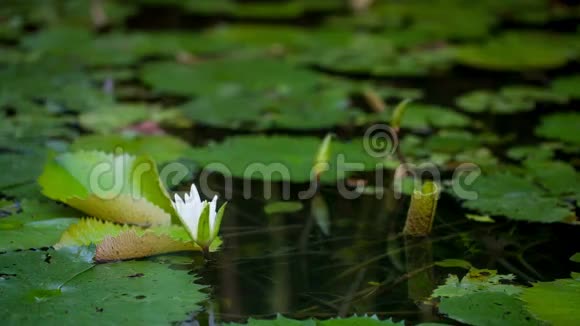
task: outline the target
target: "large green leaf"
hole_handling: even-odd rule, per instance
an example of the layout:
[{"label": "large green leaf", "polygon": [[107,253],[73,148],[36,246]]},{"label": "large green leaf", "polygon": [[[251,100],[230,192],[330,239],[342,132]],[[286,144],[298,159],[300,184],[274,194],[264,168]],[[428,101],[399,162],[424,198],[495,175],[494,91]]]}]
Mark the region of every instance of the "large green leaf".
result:
[{"label": "large green leaf", "polygon": [[72,224],[78,221],[79,213],[68,208],[52,203],[41,203],[26,200],[21,203],[22,211],[21,213],[11,215],[0,219],[0,252],[9,250],[48,247],[53,245],[60,237],[63,232]]},{"label": "large green leaf", "polygon": [[578,47],[578,43],[575,36],[561,35],[550,33],[520,32],[510,31],[499,35],[482,44],[476,45],[467,45],[459,47],[457,54],[457,60],[463,64],[478,68],[494,70],[514,70],[545,69],[556,68],[565,64],[570,60],[577,56]]},{"label": "large green leaf", "polygon": [[434,105],[418,104],[409,104],[402,119],[401,127],[412,128],[420,128],[437,127],[441,128],[448,127],[464,127],[470,124],[470,118],[461,113],[455,112],[450,109]]},{"label": "large green leaf", "polygon": [[199,308],[198,304],[206,299],[206,295],[200,292],[202,286],[192,283],[196,279],[183,270],[173,269],[168,265],[149,261],[137,261],[96,265],[92,265],[93,252],[85,247],[45,251],[29,251],[9,253],[0,256],[0,315],[5,325],[35,324],[59,325],[66,324],[121,324],[136,325],[145,323],[158,324],[167,324],[187,319],[187,314]]},{"label": "large green leaf", "polygon": [[580,144],[580,134],[578,131],[578,127],[580,124],[580,113],[572,112],[567,113],[555,113],[542,117],[541,124],[537,127],[535,131],[537,135],[547,138],[561,140],[573,144]]},{"label": "large green leaf", "polygon": [[81,151],[79,152],[62,154],[47,163],[43,173],[39,178],[39,184],[43,187],[43,192],[47,197],[64,202],[94,217],[116,222],[136,224],[145,226],[154,225],[168,225],[171,221],[171,215],[174,211],[167,193],[160,181],[155,162],[146,156],[134,156],[126,154],[111,154],[95,151]]},{"label": "large green leaf", "polygon": [[523,302],[513,296],[499,292],[478,292],[458,297],[444,298],[439,305],[439,312],[445,314],[450,318],[454,319],[462,323],[479,326],[490,325],[545,325],[536,319],[525,309]]},{"label": "large green leaf", "polygon": [[568,96],[556,92],[551,90],[538,87],[528,86],[508,86],[503,88],[497,93],[489,91],[478,90],[463,95],[457,98],[456,102],[458,106],[466,111],[475,113],[488,112],[499,114],[508,114],[533,110],[538,102],[562,104],[568,102]]},{"label": "large green leaf", "polygon": [[29,153],[10,153],[0,154],[0,168],[2,172],[0,175],[0,192],[6,195],[22,198],[38,198],[39,190],[35,183],[36,178],[41,174],[43,164],[45,160],[45,153],[40,151]]},{"label": "large green leaf", "polygon": [[[114,224],[114,223],[92,219],[84,219],[70,226],[61,236],[59,241],[53,246],[60,251],[61,248],[96,245],[95,261],[101,262],[132,259],[172,252],[185,251],[197,251],[201,250],[192,240],[188,232],[182,226],[174,225],[153,227],[146,229],[135,226]],[[210,247],[210,251],[217,251],[222,241],[217,238]]]},{"label": "large green leaf", "polygon": [[303,51],[296,55],[296,59],[300,61],[318,65],[328,70],[346,73],[361,73],[382,76],[406,76],[423,75],[435,69],[446,69],[452,61],[453,53],[447,47],[417,49],[412,51],[400,52],[393,46],[388,37],[367,33],[354,32],[342,29],[330,30],[322,29],[314,32],[309,38],[310,42]]},{"label": "large green leaf", "polygon": [[144,66],[141,73],[141,79],[157,91],[180,95],[231,96],[247,93],[257,92],[262,94],[273,93],[291,94],[295,93],[302,94],[302,91],[312,89],[321,82],[321,77],[314,72],[279,61],[260,58],[253,59],[214,60],[191,65],[186,65],[169,62],[150,63]]},{"label": "large green leaf", "polygon": [[531,180],[508,173],[495,173],[478,177],[472,184],[461,184],[461,180],[454,180],[456,185],[453,194],[460,199],[464,197],[466,191],[477,196],[476,199],[466,200],[463,204],[464,208],[472,209],[484,214],[501,215],[511,219],[538,222],[561,222],[566,221],[575,216],[572,207],[555,194],[550,193],[534,184]]},{"label": "large green leaf", "polygon": [[[187,2],[171,0],[175,5],[181,6],[184,9],[197,14],[210,15],[223,14],[242,17],[253,18],[287,18],[298,17],[309,12],[322,12],[330,10],[339,10],[345,6],[340,2],[329,0],[312,1],[304,0],[296,0],[279,3],[260,2],[254,3],[241,3],[236,1],[230,0],[198,1],[191,1]],[[146,0],[150,2],[160,1],[158,0]],[[167,1],[162,2],[167,4]]]},{"label": "large green leaf", "polygon": [[323,89],[313,90],[302,90],[298,92],[275,94],[268,96],[261,94],[247,94],[240,96],[205,96],[179,107],[185,115],[194,121],[213,126],[238,129],[317,129],[328,128],[338,125],[346,125],[353,124],[367,115],[361,110],[350,107],[349,90],[341,85],[330,86]]},{"label": "large green leaf", "polygon": [[119,149],[126,153],[137,155],[149,155],[159,164],[177,160],[184,155],[190,147],[187,143],[180,139],[169,135],[153,135],[149,136],[141,135],[125,135],[111,134],[109,135],[88,135],[77,138],[71,146],[70,149],[74,151],[83,150],[97,150],[107,152],[113,152]]},{"label": "large green leaf", "polygon": [[575,325],[580,319],[580,311],[577,309],[580,304],[580,279],[559,279],[551,282],[541,282],[533,283],[532,287],[524,289],[520,297],[526,304],[526,306],[533,315],[540,319],[548,322],[554,325]]},{"label": "large green leaf", "polygon": [[85,112],[79,115],[79,122],[85,128],[103,134],[109,134],[138,123],[145,122],[150,122],[177,127],[189,127],[190,123],[184,119],[179,110],[163,109],[157,106],[153,106],[144,104],[125,103],[123,104],[114,104],[103,106],[91,111]]},{"label": "large green leaf", "polygon": [[81,111],[93,108],[110,102],[110,98],[100,90],[92,86],[89,76],[81,68],[76,65],[53,59],[47,59],[7,66],[0,68],[0,105],[12,105],[28,101],[40,99],[51,103],[53,107],[63,107],[69,110]]},{"label": "large green leaf", "polygon": [[511,274],[505,275],[497,274],[497,272],[493,270],[470,268],[469,272],[460,280],[456,275],[450,275],[446,280],[444,285],[441,285],[432,292],[432,297],[441,297],[445,298],[452,297],[461,297],[469,294],[481,292],[497,292],[512,295],[518,294],[522,291],[521,287],[506,283],[514,280],[515,276]]},{"label": "large green leaf", "polygon": [[567,96],[572,98],[579,99],[580,97],[580,75],[572,75],[570,76],[562,77],[555,79],[552,83],[552,90],[557,93],[563,96]]}]

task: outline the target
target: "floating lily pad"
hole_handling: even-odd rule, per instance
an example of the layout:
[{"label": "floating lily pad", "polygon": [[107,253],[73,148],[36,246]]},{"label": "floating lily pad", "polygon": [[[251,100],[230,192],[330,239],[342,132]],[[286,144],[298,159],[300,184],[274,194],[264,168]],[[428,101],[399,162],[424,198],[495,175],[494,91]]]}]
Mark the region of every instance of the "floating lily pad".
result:
[{"label": "floating lily pad", "polygon": [[445,284],[440,286],[433,291],[432,297],[461,297],[469,294],[481,292],[494,292],[503,293],[509,295],[515,295],[521,293],[522,287],[510,284],[508,283],[514,280],[515,276],[511,274],[504,275],[500,274],[493,270],[470,268],[468,272],[461,280],[455,275],[451,275],[446,279]]},{"label": "floating lily pad", "polygon": [[191,65],[186,65],[168,62],[151,63],[144,66],[141,73],[142,80],[151,86],[157,91],[186,96],[197,95],[206,95],[231,96],[246,93],[275,93],[289,94],[296,93],[302,94],[302,90],[312,90],[321,83],[322,77],[314,72],[279,61],[269,59],[260,58],[256,59],[246,59],[214,60]]},{"label": "floating lily pad", "polygon": [[461,180],[454,180],[455,187],[452,193],[458,198],[470,198],[462,203],[465,208],[472,209],[484,214],[505,216],[510,219],[544,223],[570,221],[575,219],[573,208],[555,193],[551,193],[539,187],[531,180],[508,173],[497,173],[479,176],[472,184],[463,184]]},{"label": "floating lily pad", "polygon": [[[19,8],[24,11],[27,22],[48,25],[70,25],[89,27],[93,27],[95,23],[90,13],[92,4],[89,2],[80,2],[73,0],[67,0],[61,1],[57,7],[53,3],[40,0],[28,1]],[[122,22],[127,17],[136,11],[136,7],[132,3],[104,2],[102,5],[103,14],[107,17],[106,22],[109,24],[117,24]]]},{"label": "floating lily pad", "polygon": [[[241,17],[252,18],[288,18],[297,17],[309,12],[323,12],[331,10],[335,10],[343,8],[343,4],[339,2],[331,0],[323,0],[314,2],[305,0],[298,0],[286,1],[279,3],[258,2],[252,3],[241,3],[231,0],[216,0],[207,2],[206,1],[176,2],[173,3],[181,6],[187,10],[198,14],[211,15],[222,14]],[[160,0],[158,0],[146,0],[152,2]]]},{"label": "floating lily pad", "polygon": [[507,32],[495,37],[480,45],[468,45],[460,46],[457,51],[457,60],[462,64],[479,68],[493,70],[511,70],[520,71],[534,69],[550,69],[560,67],[578,55],[578,42],[575,40],[576,36],[561,35],[552,33],[518,32]]},{"label": "floating lily pad", "polygon": [[49,104],[54,108],[58,108],[61,111],[67,110],[80,111],[91,109],[111,101],[109,96],[92,85],[89,77],[79,66],[53,59],[47,59],[31,62],[21,63],[0,68],[0,105],[13,105],[34,100]]},{"label": "floating lily pad", "polygon": [[466,111],[475,113],[488,112],[499,114],[508,114],[533,110],[537,103],[548,103],[563,104],[568,101],[568,96],[556,92],[552,90],[539,87],[527,86],[508,86],[503,88],[497,93],[483,90],[470,92],[459,97],[456,101],[457,105]]},{"label": "floating lily pad", "polygon": [[213,52],[233,47],[216,38],[206,36],[199,33],[188,33],[176,31],[172,32],[132,33],[112,33],[98,36],[85,29],[81,28],[59,26],[41,30],[37,33],[24,38],[22,44],[24,48],[35,53],[40,56],[56,56],[65,58],[74,62],[95,66],[114,65],[130,65],[150,56],[173,57],[181,53],[188,53]]},{"label": "floating lily pad", "polygon": [[51,203],[42,203],[31,201],[23,201],[21,204],[23,212],[4,217],[0,219],[0,252],[18,249],[25,249],[47,247],[52,246],[58,239],[67,227],[78,221],[79,213],[68,208]]},{"label": "floating lily pad", "polygon": [[578,127],[580,124],[580,113],[571,112],[569,113],[555,113],[542,117],[541,123],[535,130],[536,134],[542,137],[559,140],[573,144],[580,144],[580,134],[578,131]]},{"label": "floating lily pad", "polygon": [[367,74],[379,76],[408,76],[423,75],[433,70],[447,68],[452,61],[453,51],[447,47],[409,50],[403,52],[395,48],[388,38],[373,34],[359,33],[339,29],[335,30],[324,30],[316,31],[309,39],[311,44],[295,56],[298,61],[314,64],[328,70],[349,73]]},{"label": "floating lily pad", "polygon": [[137,261],[96,265],[92,264],[93,252],[86,247],[44,251],[25,251],[0,255],[0,314],[8,324],[62,324],[72,320],[76,323],[89,324],[151,323],[164,324],[187,319],[187,314],[200,308],[198,304],[207,298],[201,291],[202,287],[192,282],[196,279],[183,270],[171,269],[168,265],[147,261]]},{"label": "floating lily pad", "polygon": [[[58,250],[69,247],[96,245],[95,261],[100,262],[141,258],[166,253],[182,251],[200,251],[199,246],[195,245],[189,234],[183,227],[175,225],[156,227],[145,229],[133,226],[115,224],[94,219],[84,219],[79,222],[70,226],[62,235],[59,240],[53,247]],[[210,250],[215,252],[221,243],[219,239],[211,244]]]},{"label": "floating lily pad", "polygon": [[437,128],[454,127],[464,127],[470,124],[470,118],[462,114],[447,108],[434,105],[420,104],[412,104],[414,103],[408,105],[403,118],[401,126],[407,128],[412,128],[419,129],[433,127]]},{"label": "floating lily pad", "polygon": [[580,99],[580,75],[571,75],[573,76],[568,76],[555,79],[552,83],[552,90],[557,93],[563,96],[567,96],[571,98]]},{"label": "floating lily pad", "polygon": [[473,325],[545,325],[542,322],[534,318],[525,308],[523,302],[513,296],[498,292],[479,292],[457,297],[447,298],[443,299],[439,305],[439,312],[445,314],[450,318],[454,319],[462,323]]},{"label": "floating lily pad", "polygon": [[452,130],[442,130],[434,134],[429,136],[424,139],[414,135],[408,134],[401,139],[399,146],[404,154],[409,163],[421,164],[422,163],[430,163],[445,169],[454,169],[458,165],[464,163],[471,163],[476,164],[482,168],[493,167],[497,165],[498,160],[486,146],[496,143],[498,141],[495,137],[484,134],[475,135],[466,131]]},{"label": "floating lily pad", "polygon": [[530,159],[543,161],[546,160],[550,160],[554,157],[555,151],[559,147],[558,144],[545,143],[541,143],[533,146],[516,146],[509,149],[505,154],[511,159],[521,161],[521,160]]},{"label": "floating lily pad", "polygon": [[308,319],[302,320],[289,319],[279,314],[275,319],[271,320],[250,318],[245,324],[231,323],[225,325],[240,326],[244,325],[253,326],[269,325],[288,326],[331,326],[354,325],[362,326],[383,325],[404,325],[404,321],[396,322],[392,321],[392,319],[380,320],[375,316],[356,316],[341,318],[333,318],[325,320]]},{"label": "floating lily pad", "polygon": [[482,5],[478,3],[467,8],[453,1],[436,1],[435,3],[418,1],[409,3],[387,2],[379,2],[372,8],[372,12],[377,14],[382,20],[383,24],[387,22],[400,20],[407,23],[402,26],[416,34],[422,34],[427,39],[433,41],[439,41],[449,39],[469,39],[485,36],[498,20],[492,11],[488,10]]},{"label": "floating lily pad", "polygon": [[19,153],[23,153],[35,151],[44,152],[46,147],[50,146],[50,142],[60,140],[70,140],[78,135],[78,131],[70,127],[74,121],[73,117],[58,115],[51,111],[54,109],[50,104],[44,105],[40,105],[29,102],[23,102],[14,106],[14,114],[0,112],[0,150],[6,150]]},{"label": "floating lily pad", "polygon": [[61,154],[46,164],[43,172],[38,181],[47,197],[64,202],[92,216],[110,221],[148,226],[153,225],[168,225],[174,212],[169,198],[160,181],[155,162],[150,158],[143,156],[134,156],[126,154],[118,155],[95,151],[79,151],[81,152]]},{"label": "floating lily pad", "polygon": [[301,202],[297,201],[279,201],[270,203],[264,206],[264,212],[269,215],[289,213],[297,212],[302,210],[303,206]]},{"label": "floating lily pad", "polygon": [[115,152],[116,150],[135,155],[149,155],[159,164],[177,160],[184,155],[190,147],[187,143],[180,139],[169,135],[153,135],[149,136],[141,135],[88,135],[77,138],[71,146],[70,149],[74,151],[85,150],[97,150],[107,152]]},{"label": "floating lily pad", "polygon": [[580,303],[580,280],[576,279],[561,279],[550,282],[541,282],[533,283],[533,287],[524,289],[521,298],[525,303],[530,312],[539,319],[550,323],[554,325],[574,325],[580,318],[580,313],[577,308]]},{"label": "floating lily pad", "polygon": [[550,161],[530,159],[524,162],[524,165],[528,174],[534,177],[537,183],[554,195],[561,197],[572,197],[580,198],[580,174],[570,164],[560,161]]},{"label": "floating lily pad", "polygon": [[[190,158],[210,171],[215,171],[228,176],[251,179],[261,179],[267,181],[280,181],[307,182],[313,178],[313,168],[315,156],[322,140],[314,137],[258,136],[239,136],[226,139],[224,142],[193,149],[190,154]],[[357,139],[346,143],[337,141],[332,143],[332,155],[329,161],[329,170],[322,173],[322,181],[333,183],[356,172],[375,170],[380,161],[366,152],[361,139]],[[349,162],[357,165],[353,167],[346,166]]]},{"label": "floating lily pad", "polygon": [[38,198],[40,194],[39,188],[36,184],[37,177],[41,174],[46,154],[42,151],[37,151],[32,153],[6,153],[0,155],[0,168],[3,172],[0,176],[0,193],[9,196],[21,198]]},{"label": "floating lily pad", "polygon": [[80,114],[79,121],[83,127],[104,134],[108,134],[131,126],[132,125],[144,122],[149,122],[177,127],[189,127],[190,123],[182,115],[178,110],[162,109],[156,106],[141,104],[126,103],[128,104],[114,104],[103,106],[97,109],[86,112]]},{"label": "floating lily pad", "polygon": [[493,270],[471,268],[467,274],[460,280],[456,275],[450,275],[444,284],[435,289],[431,297],[440,297],[439,311],[451,318],[464,323],[475,325],[507,324],[528,325],[543,325],[540,321],[536,320],[527,310],[522,302],[517,297],[525,288],[507,283],[514,280],[514,276],[510,274],[506,275],[497,274],[497,271]]},{"label": "floating lily pad", "polygon": [[206,96],[180,107],[186,116],[197,122],[213,126],[238,129],[269,129],[273,128],[284,129],[317,129],[328,128],[338,125],[346,125],[351,124],[367,116],[362,111],[355,108],[351,108],[348,90],[341,88],[327,88],[322,90],[265,97],[259,95],[249,96]]},{"label": "floating lily pad", "polygon": [[254,50],[279,53],[293,52],[302,48],[307,44],[309,37],[309,30],[303,28],[290,26],[276,25],[222,25],[209,30],[204,34],[209,38],[219,40],[229,49],[238,51],[249,50]]}]

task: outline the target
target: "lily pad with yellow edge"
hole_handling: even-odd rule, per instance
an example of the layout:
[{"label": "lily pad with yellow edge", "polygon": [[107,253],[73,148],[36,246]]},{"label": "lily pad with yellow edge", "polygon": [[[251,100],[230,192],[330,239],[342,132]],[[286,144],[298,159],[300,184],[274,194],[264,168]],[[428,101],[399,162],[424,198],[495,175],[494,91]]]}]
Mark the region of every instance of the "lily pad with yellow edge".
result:
[{"label": "lily pad with yellow edge", "polygon": [[89,215],[101,219],[119,223],[146,226],[154,226],[169,225],[174,211],[167,193],[161,184],[155,163],[149,156],[135,156],[121,153],[115,154],[96,151],[80,151],[78,152],[61,154],[48,162],[38,180],[44,195],[52,199],[60,201],[80,210]]},{"label": "lily pad with yellow edge", "polygon": [[[201,251],[200,247],[194,243],[187,232],[183,227],[176,225],[154,227],[146,229],[135,226],[116,224],[91,218],[86,218],[69,227],[62,235],[59,241],[53,247],[58,250],[69,247],[96,245],[96,251],[94,259],[97,262],[104,262],[139,258],[172,252],[189,251]],[[218,237],[210,247],[210,251],[216,251],[222,243]]]}]

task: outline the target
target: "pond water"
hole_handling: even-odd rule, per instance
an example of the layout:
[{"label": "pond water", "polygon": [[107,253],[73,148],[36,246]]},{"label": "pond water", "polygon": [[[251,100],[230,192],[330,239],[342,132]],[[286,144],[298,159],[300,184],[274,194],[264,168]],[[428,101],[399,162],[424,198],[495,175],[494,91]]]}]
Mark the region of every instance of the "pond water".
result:
[{"label": "pond water", "polygon": [[[0,10],[0,66],[0,169],[6,171],[0,180],[0,256],[0,319],[12,324],[62,321],[73,301],[56,301],[104,276],[113,280],[115,265],[124,273],[109,302],[132,303],[109,315],[108,294],[97,294],[73,320],[109,323],[133,322],[205,325],[275,318],[279,314],[298,320],[369,315],[414,324],[431,322],[488,325],[480,319],[465,319],[465,314],[439,309],[446,299],[475,293],[431,296],[452,274],[484,280],[474,292],[517,298],[507,313],[523,311],[517,324],[531,325],[544,320],[559,326],[577,317],[575,285],[550,295],[562,310],[556,318],[513,292],[561,279],[578,281],[578,263],[569,258],[580,251],[578,236],[580,141],[576,130],[580,121],[580,8],[575,1],[534,1],[530,5],[489,0],[473,6],[461,1],[421,2],[376,2],[377,11],[352,13],[345,1],[286,1],[277,9],[269,1],[170,2],[137,0],[105,7],[111,21],[100,27],[93,13],[89,26],[72,1],[55,1],[54,5],[35,4],[31,15],[14,3]],[[193,252],[141,255],[148,244],[123,243],[104,246],[105,239],[128,231],[145,238],[152,220],[141,223],[110,215],[136,211],[139,218],[160,210],[171,224],[171,205],[164,192],[183,193],[193,181],[207,199],[216,194],[228,204],[219,235],[224,244],[207,259]],[[121,154],[148,155],[160,172],[154,183],[162,198],[147,198],[148,210],[131,203],[74,202],[91,191],[84,183],[93,156],[60,159],[69,152],[97,150],[115,154],[121,146]],[[410,191],[397,192],[393,183],[396,165],[432,162],[440,175],[442,189],[429,236],[411,237],[402,233],[411,203]],[[332,150],[364,162],[364,169],[336,182],[339,166],[313,178],[309,173],[321,140],[332,133]],[[155,278],[144,296],[144,286],[124,289],[126,279],[145,279],[151,275],[138,262],[167,264],[174,273],[187,273],[187,280],[174,281],[161,270],[160,279],[187,293],[193,277],[204,289],[192,288],[187,300],[162,291]],[[396,121],[396,105],[406,98],[413,98],[391,138],[391,156],[379,158],[360,148],[372,126]],[[97,264],[74,251],[70,262],[57,254],[59,249],[93,244],[87,250],[130,249],[140,261]],[[481,182],[472,187],[479,198],[465,198],[453,188],[456,170],[468,162],[482,168]],[[273,176],[242,179],[240,169],[252,162],[283,162],[292,174],[285,183]],[[169,182],[164,171],[177,161],[187,170],[181,180]],[[180,226],[187,241],[166,230],[158,231],[189,251],[193,246],[186,230]],[[90,230],[73,227],[87,215],[116,223],[88,225]],[[59,279],[58,269],[80,272],[62,280],[35,280],[36,265],[40,275]],[[485,318],[495,313],[483,310],[466,315]],[[215,164],[223,165],[232,177],[223,178]],[[167,311],[167,317],[150,306],[162,303]],[[54,201],[62,202],[82,211],[73,213]],[[303,199],[301,192],[314,186],[316,191]],[[494,283],[486,278],[497,271],[500,281]],[[56,299],[37,295],[51,290]],[[381,162],[380,173],[371,167]]]},{"label": "pond water", "polygon": [[[330,234],[324,235],[311,211],[311,202],[306,201],[302,211],[269,216],[262,212],[266,202],[261,196],[247,200],[240,197],[233,200],[223,228],[224,247],[202,271],[202,283],[209,285],[212,299],[208,307],[221,320],[241,322],[249,317],[273,318],[278,312],[301,319],[312,316],[323,318],[356,314],[375,314],[386,318],[390,316],[412,322],[441,321],[433,306],[423,301],[438,284],[442,284],[449,273],[460,273],[461,269],[434,266],[435,262],[453,258],[466,260],[479,268],[496,269],[502,273],[514,273],[521,284],[533,281],[565,278],[574,265],[568,259],[577,249],[577,231],[569,226],[555,225],[519,225],[512,222],[503,222],[487,225],[466,220],[463,211],[453,199],[444,195],[440,201],[431,236],[423,239],[407,239],[401,235],[409,199],[404,197],[399,201],[385,199],[379,200],[373,195],[364,195],[354,200],[345,200],[332,187],[325,188],[320,191],[328,207]],[[238,190],[243,187],[240,180]]]}]

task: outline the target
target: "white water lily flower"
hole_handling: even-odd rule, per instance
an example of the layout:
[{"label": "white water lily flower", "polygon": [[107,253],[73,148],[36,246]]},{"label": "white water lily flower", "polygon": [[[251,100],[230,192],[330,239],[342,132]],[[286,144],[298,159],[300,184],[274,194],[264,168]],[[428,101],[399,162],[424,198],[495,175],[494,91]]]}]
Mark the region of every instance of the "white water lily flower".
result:
[{"label": "white water lily flower", "polygon": [[172,203],[181,221],[186,228],[194,242],[200,246],[204,251],[208,250],[210,245],[216,237],[218,233],[226,204],[222,205],[218,213],[216,211],[217,199],[217,195],[213,198],[211,202],[204,201],[202,202],[196,187],[193,183],[189,194],[186,193],[183,199],[176,194],[174,203]]}]

